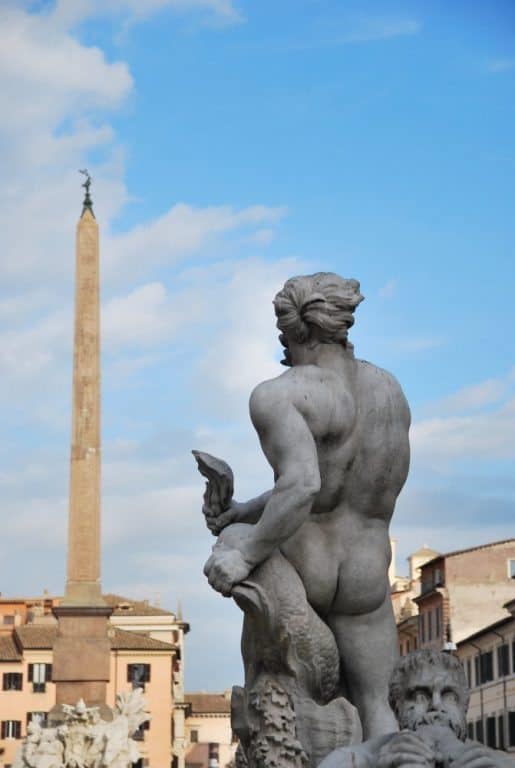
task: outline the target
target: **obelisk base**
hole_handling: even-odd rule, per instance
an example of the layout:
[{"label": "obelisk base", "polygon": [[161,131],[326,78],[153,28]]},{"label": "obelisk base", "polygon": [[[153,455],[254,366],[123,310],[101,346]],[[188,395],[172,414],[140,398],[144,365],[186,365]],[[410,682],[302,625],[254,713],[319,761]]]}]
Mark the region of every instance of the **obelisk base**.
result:
[{"label": "obelisk base", "polygon": [[106,720],[113,718],[110,708],[106,706],[106,685],[110,677],[110,644],[107,633],[108,619],[112,612],[112,607],[107,606],[59,605],[53,611],[58,620],[58,633],[54,648],[54,661],[52,673],[52,679],[56,686],[56,705],[49,714],[49,718],[53,723],[61,720],[61,704],[76,705],[79,699],[83,699],[87,706],[99,707],[101,716]]}]

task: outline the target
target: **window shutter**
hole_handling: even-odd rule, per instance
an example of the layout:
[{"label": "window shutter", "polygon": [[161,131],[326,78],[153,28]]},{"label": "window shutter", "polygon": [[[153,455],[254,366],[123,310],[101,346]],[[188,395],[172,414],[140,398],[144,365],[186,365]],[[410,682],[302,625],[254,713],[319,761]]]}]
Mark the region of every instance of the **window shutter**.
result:
[{"label": "window shutter", "polygon": [[4,739],[6,738],[6,723],[7,722],[3,721],[1,723],[1,738]]},{"label": "window shutter", "polygon": [[21,721],[15,721],[15,739],[20,739],[21,737]]},{"label": "window shutter", "polygon": [[128,664],[127,667],[127,682],[132,682],[133,677],[132,672],[132,664]]},{"label": "window shutter", "polygon": [[48,682],[52,681],[52,664],[46,664],[46,669],[45,680]]},{"label": "window shutter", "polygon": [[145,668],[144,681],[146,682],[150,682],[151,680],[151,665],[149,664],[145,664]]},{"label": "window shutter", "polygon": [[33,682],[33,673],[34,663],[33,665],[32,663],[28,665],[28,682]]},{"label": "window shutter", "polygon": [[4,673],[3,676],[3,690],[8,690],[8,685],[7,680],[8,682],[7,673]]}]

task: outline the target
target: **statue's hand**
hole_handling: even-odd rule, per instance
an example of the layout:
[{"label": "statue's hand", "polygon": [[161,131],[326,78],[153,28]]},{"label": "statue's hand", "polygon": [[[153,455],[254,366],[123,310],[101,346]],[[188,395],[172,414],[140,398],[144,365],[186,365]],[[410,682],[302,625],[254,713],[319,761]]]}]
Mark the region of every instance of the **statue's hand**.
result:
[{"label": "statue's hand", "polygon": [[434,758],[432,750],[413,732],[404,730],[394,736],[380,749],[377,762],[377,768],[420,768],[421,765],[425,768],[432,768],[434,765]]},{"label": "statue's hand", "polygon": [[205,502],[202,508],[203,513],[205,518],[206,524],[211,533],[218,536],[222,530],[230,524],[237,521],[240,504],[233,500],[228,508],[222,511],[219,506],[214,507]]},{"label": "statue's hand", "polygon": [[477,742],[471,742],[466,744],[453,763],[453,768],[466,768],[469,766],[476,768],[501,768],[506,764],[499,759],[496,759],[496,755],[495,751]]},{"label": "statue's hand", "polygon": [[209,584],[217,591],[221,592],[225,596],[230,596],[232,587],[245,579],[255,565],[246,561],[240,551],[236,549],[229,548],[223,545],[219,545],[214,548],[213,553],[204,566],[204,574],[207,576]]}]

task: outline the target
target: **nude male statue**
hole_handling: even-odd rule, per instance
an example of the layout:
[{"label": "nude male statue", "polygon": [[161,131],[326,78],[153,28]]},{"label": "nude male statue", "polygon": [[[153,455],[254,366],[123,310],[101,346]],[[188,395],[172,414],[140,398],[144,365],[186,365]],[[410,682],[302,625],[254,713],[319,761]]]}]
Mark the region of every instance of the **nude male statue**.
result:
[{"label": "nude male statue", "polygon": [[360,745],[336,750],[321,762],[319,768],[449,768],[514,768],[515,761],[504,753],[467,738],[466,714],[468,709],[469,693],[462,665],[457,657],[447,653],[425,649],[411,653],[398,661],[390,682],[390,701],[399,722],[400,732],[370,740]]},{"label": "nude male statue", "polygon": [[408,474],[410,410],[397,381],[388,373],[364,361],[356,360],[347,338],[354,311],[362,299],[358,282],[328,272],[289,279],[273,301],[289,371],[256,386],[250,398],[250,415],[265,454],[274,471],[274,489],[245,503],[233,502],[226,512],[203,507],[209,528],[220,535],[204,570],[212,587],[226,596],[278,548],[302,579],[309,603],[335,635],[345,681],[346,695],[359,711],[365,739],[393,732],[398,726],[387,699],[388,683],[397,655],[397,636],[389,594],[388,569],[391,557],[388,529],[395,502]]}]

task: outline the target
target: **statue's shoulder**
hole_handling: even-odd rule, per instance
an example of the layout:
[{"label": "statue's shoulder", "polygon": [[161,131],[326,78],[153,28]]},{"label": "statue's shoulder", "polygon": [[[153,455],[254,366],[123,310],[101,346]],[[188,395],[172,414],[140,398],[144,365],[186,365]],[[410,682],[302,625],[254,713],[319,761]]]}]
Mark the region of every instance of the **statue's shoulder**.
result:
[{"label": "statue's shoulder", "polygon": [[401,386],[395,376],[388,371],[365,360],[356,360],[357,368],[357,375],[361,390],[365,391],[370,388],[376,392],[381,388],[389,398],[409,416],[409,406]]},{"label": "statue's shoulder", "polygon": [[[290,405],[296,405],[299,397],[299,392],[308,385],[310,380],[316,373],[318,369],[314,366],[300,366],[289,368],[277,377],[262,382],[255,387],[250,396],[249,407],[253,421],[263,421],[283,412]],[[312,374],[309,369],[314,369]]]}]

